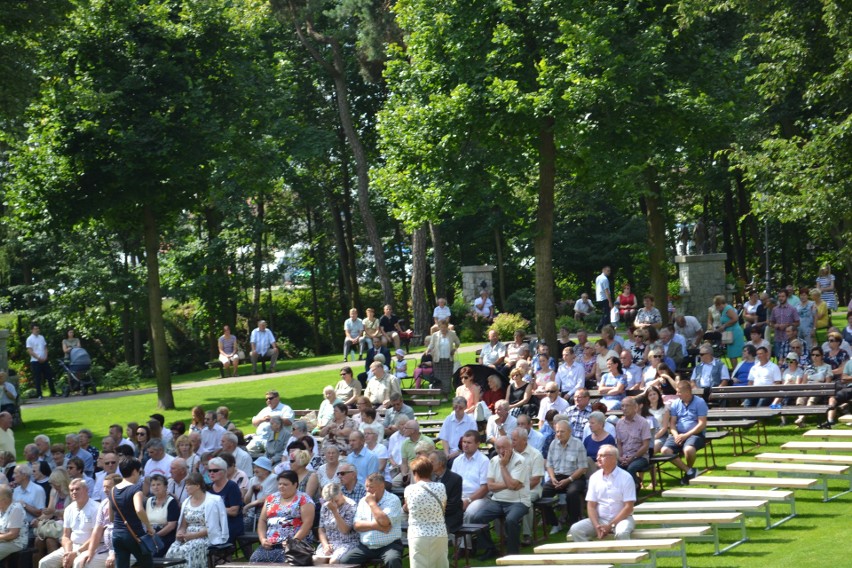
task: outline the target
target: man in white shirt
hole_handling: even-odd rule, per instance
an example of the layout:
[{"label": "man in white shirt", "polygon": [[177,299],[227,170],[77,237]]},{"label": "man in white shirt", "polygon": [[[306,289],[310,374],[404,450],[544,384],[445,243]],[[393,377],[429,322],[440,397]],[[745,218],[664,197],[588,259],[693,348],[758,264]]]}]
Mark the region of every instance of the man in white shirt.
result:
[{"label": "man in white shirt", "polygon": [[148,452],[149,458],[145,463],[143,470],[144,479],[143,488],[143,492],[146,496],[149,492],[151,476],[157,474],[164,476],[168,480],[171,476],[171,462],[175,459],[166,453],[164,445],[161,440],[153,439],[146,444],[146,448]]},{"label": "man in white shirt", "polygon": [[170,471],[171,475],[168,481],[168,493],[172,495],[181,504],[189,496],[186,487],[186,483],[189,472],[186,462],[183,458],[175,458],[170,465]]},{"label": "man in white shirt", "polygon": [[545,386],[545,390],[546,396],[540,400],[538,419],[540,424],[544,423],[546,414],[549,410],[554,409],[559,413],[563,413],[570,406],[569,402],[560,396],[559,386],[553,381],[548,381]]},{"label": "man in white shirt", "polygon": [[611,271],[610,266],[604,266],[601,273],[595,280],[595,287],[596,303],[599,311],[601,311],[601,318],[596,328],[596,332],[600,332],[602,328],[610,323],[610,311],[613,306],[613,302],[610,285],[608,277]]},{"label": "man in white shirt", "polygon": [[[777,365],[770,360],[769,350],[762,346],[757,349],[757,360],[749,372],[748,379],[748,385],[753,386],[770,387],[782,383],[782,377],[780,369]],[[773,397],[765,397],[757,399],[746,399],[742,405],[748,407],[759,406],[768,406],[772,403]]]},{"label": "man in white shirt", "polygon": [[[544,460],[542,453],[528,443],[528,430],[524,428],[516,428],[511,435],[512,446],[516,453],[523,457],[528,470],[529,483],[530,503],[534,503],[541,498],[545,473]],[[523,520],[522,545],[529,545],[533,519],[533,512],[532,507]]]},{"label": "man in white shirt", "polygon": [[[463,481],[462,490],[462,503],[463,509],[466,513],[471,504],[484,497],[488,494],[487,480],[489,459],[478,450],[479,433],[474,429],[465,433],[461,442],[463,453],[453,460],[451,471],[461,476]],[[464,517],[465,523],[470,522],[467,513]]]},{"label": "man in white shirt", "polygon": [[389,398],[391,394],[396,393],[402,394],[399,379],[386,372],[384,365],[379,361],[375,361],[369,366],[373,376],[368,380],[364,394],[374,406],[389,406]]},{"label": "man in white shirt", "polygon": [[494,316],[494,308],[493,303],[486,289],[483,289],[480,294],[480,297],[476,298],[473,303],[473,312],[474,320],[477,321],[483,319],[490,322]]},{"label": "man in white shirt", "polygon": [[509,414],[509,403],[505,400],[500,400],[495,403],[495,413],[491,415],[488,419],[486,427],[486,439],[489,444],[496,445],[496,439],[502,436],[510,436],[517,426],[517,419]]},{"label": "man in white shirt", "polygon": [[585,370],[583,365],[577,361],[575,353],[572,347],[564,347],[562,354],[562,360],[557,371],[555,378],[560,393],[567,401],[571,402],[577,389],[585,387]]},{"label": "man in white shirt", "polygon": [[364,324],[358,317],[358,309],[352,308],[349,313],[350,317],[344,322],[344,331],[345,335],[343,353],[343,363],[348,362],[349,353],[357,344],[359,347],[358,360],[360,361],[363,357],[366,340]]},{"label": "man in white shirt", "polygon": [[602,445],[598,452],[597,463],[599,468],[590,478],[586,495],[587,509],[587,518],[573,524],[569,531],[574,541],[581,542],[593,539],[602,540],[612,533],[617,540],[629,540],[635,524],[632,514],[636,498],[636,489],[632,475],[617,466],[619,457],[617,448],[611,445]]},{"label": "man in white shirt", "polygon": [[26,341],[26,348],[30,358],[30,366],[38,399],[42,399],[42,385],[44,380],[46,380],[52,397],[58,396],[55,385],[53,373],[48,360],[48,350],[46,342],[44,338],[40,333],[40,327],[34,323],[31,327],[31,334]]},{"label": "man in white shirt", "polygon": [[642,369],[638,365],[634,365],[631,351],[627,349],[624,349],[619,356],[622,366],[623,373],[627,379],[627,383],[626,390],[641,388],[643,379],[642,374]]},{"label": "man in white shirt", "polygon": [[[433,325],[430,330],[430,335],[438,331],[438,323],[443,320],[447,320],[449,323],[451,316],[451,311],[447,304],[447,299],[442,297],[437,299],[437,304],[433,311]],[[449,329],[453,329],[452,324]]]},{"label": "man in white shirt", "polygon": [[98,510],[98,505],[94,500],[90,499],[88,489],[85,482],[80,479],[73,479],[69,485],[71,497],[74,501],[63,511],[63,533],[61,541],[61,547],[39,561],[39,568],[66,568],[77,565],[76,558],[89,547],[89,541],[95,528],[95,521]]},{"label": "man in white shirt", "polygon": [[676,314],[674,321],[674,325],[675,337],[682,336],[685,340],[684,349],[688,356],[688,362],[692,361],[697,353],[700,344],[703,338],[703,329],[699,321],[696,317],[690,315]]},{"label": "man in white shirt", "polygon": [[275,337],[271,330],[267,329],[267,325],[264,320],[260,320],[257,327],[251,333],[250,338],[251,350],[250,357],[252,364],[252,373],[257,375],[257,364],[258,360],[263,360],[267,358],[270,360],[270,371],[274,373],[278,355],[278,350]]},{"label": "man in white shirt", "polygon": [[275,415],[280,416],[285,427],[279,437],[289,437],[291,433],[292,422],[295,416],[291,408],[281,402],[278,390],[270,390],[265,395],[266,406],[257,413],[252,419],[252,423],[256,428],[255,438],[265,441],[269,438],[271,431],[269,424],[270,416]]},{"label": "man in white shirt", "polygon": [[574,319],[578,321],[583,321],[593,312],[595,308],[587,293],[582,293],[580,299],[577,300],[574,305]]},{"label": "man in white shirt", "polygon": [[249,479],[253,476],[253,461],[250,454],[239,446],[237,436],[231,432],[226,432],[221,439],[221,447],[223,451],[231,454],[235,458],[236,468],[246,474]]},{"label": "man in white shirt", "polygon": [[201,444],[197,453],[203,456],[204,454],[215,451],[221,448],[221,441],[222,437],[227,431],[217,422],[215,412],[209,411],[205,413],[205,427],[200,431],[201,440]]},{"label": "man in white shirt", "polygon": [[459,443],[465,433],[472,430],[477,432],[477,425],[473,418],[465,412],[468,403],[464,397],[455,397],[453,400],[453,410],[444,421],[440,430],[438,437],[441,442],[449,462],[461,453],[459,449]]},{"label": "man in white shirt", "polygon": [[13,473],[13,479],[15,484],[15,488],[13,494],[13,501],[21,504],[25,511],[28,524],[40,515],[46,504],[46,495],[44,490],[38,485],[32,481],[32,468],[27,464],[18,464]]},{"label": "man in white shirt", "polygon": [[488,335],[489,342],[483,346],[480,352],[479,363],[482,365],[488,366],[495,369],[503,365],[506,355],[506,347],[503,343],[499,341],[499,337],[496,330],[489,330]]},{"label": "man in white shirt", "polygon": [[97,501],[103,501],[106,497],[103,487],[104,480],[107,476],[117,473],[118,457],[114,452],[105,452],[101,454],[103,470],[96,473],[95,480],[95,486],[91,498]]}]

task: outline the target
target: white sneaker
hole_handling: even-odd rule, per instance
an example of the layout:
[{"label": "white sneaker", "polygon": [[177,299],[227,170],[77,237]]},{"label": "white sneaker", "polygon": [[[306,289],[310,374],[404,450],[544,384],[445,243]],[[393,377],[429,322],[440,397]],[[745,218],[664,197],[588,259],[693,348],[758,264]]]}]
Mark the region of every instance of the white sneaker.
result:
[{"label": "white sneaker", "polygon": [[553,535],[559,534],[562,530],[562,526],[557,524],[551,528],[550,533],[551,537]]}]

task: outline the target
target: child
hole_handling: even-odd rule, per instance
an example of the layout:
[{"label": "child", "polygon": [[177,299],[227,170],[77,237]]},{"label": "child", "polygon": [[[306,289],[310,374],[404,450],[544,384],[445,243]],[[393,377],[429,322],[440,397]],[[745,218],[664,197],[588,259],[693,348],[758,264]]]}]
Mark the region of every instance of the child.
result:
[{"label": "child", "polygon": [[405,378],[408,376],[407,371],[407,366],[408,362],[405,358],[405,352],[401,349],[397,349],[395,352],[396,357],[395,364],[395,370],[394,375],[400,380]]}]

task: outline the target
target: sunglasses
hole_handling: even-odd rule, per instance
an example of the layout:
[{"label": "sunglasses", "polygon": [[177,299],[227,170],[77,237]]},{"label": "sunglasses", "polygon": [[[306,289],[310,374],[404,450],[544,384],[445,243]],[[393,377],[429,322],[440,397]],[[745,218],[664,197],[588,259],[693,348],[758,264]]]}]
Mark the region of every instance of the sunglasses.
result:
[{"label": "sunglasses", "polygon": [[659,355],[650,355],[650,358],[661,358],[661,356]]},{"label": "sunglasses", "polygon": [[218,473],[222,471],[221,469],[208,469],[208,472],[211,473]]},{"label": "sunglasses", "polygon": [[339,477],[341,477],[345,475],[351,473],[355,473],[351,471],[344,471],[342,472],[338,472],[337,475]]},{"label": "sunglasses", "polygon": [[546,393],[551,394],[558,393],[558,391],[556,390],[547,390]]},{"label": "sunglasses", "polygon": [[278,397],[265,397],[267,398],[264,400],[270,401],[268,400],[273,400]]},{"label": "sunglasses", "polygon": [[117,461],[103,461],[104,465],[113,465],[117,464]]},{"label": "sunglasses", "polygon": [[139,431],[141,432],[136,432],[137,437],[138,436],[143,435],[147,435],[147,433],[143,431]]}]

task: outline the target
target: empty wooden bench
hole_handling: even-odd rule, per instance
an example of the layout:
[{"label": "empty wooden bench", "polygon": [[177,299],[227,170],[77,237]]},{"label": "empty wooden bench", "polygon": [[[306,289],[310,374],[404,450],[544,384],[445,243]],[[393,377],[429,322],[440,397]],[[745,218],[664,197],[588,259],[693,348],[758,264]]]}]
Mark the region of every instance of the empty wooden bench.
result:
[{"label": "empty wooden bench", "polygon": [[848,439],[852,440],[852,429],[846,430],[830,429],[832,430],[824,429],[816,429],[807,431],[802,435],[806,438],[819,438],[829,440]]},{"label": "empty wooden bench", "polygon": [[501,557],[496,560],[498,566],[526,566],[557,565],[601,565],[638,564],[646,561],[651,557],[648,552],[635,551],[629,552],[584,553],[568,554],[540,554],[510,555]]},{"label": "empty wooden bench", "polygon": [[[693,487],[682,487],[664,491],[662,495],[665,498],[692,499],[707,499],[712,500],[723,499],[746,500],[765,500],[767,504],[765,514],[767,530],[783,524],[796,516],[795,492],[787,490],[730,489]],[[771,522],[771,506],[774,502],[790,506],[790,511],[787,516],[774,523]],[[759,514],[745,511],[747,516]]]},{"label": "empty wooden bench", "polygon": [[627,552],[635,550],[649,552],[651,565],[655,566],[657,556],[680,556],[682,560],[682,567],[687,568],[686,550],[684,540],[680,538],[646,539],[617,540],[608,538],[604,540],[584,542],[571,542],[547,544],[536,547],[533,551],[537,554],[605,552]]},{"label": "empty wooden bench", "polygon": [[[745,519],[745,514],[741,512],[701,512],[697,513],[638,513],[633,515],[636,526],[660,525],[665,527],[699,525],[710,525],[712,529],[711,535],[704,537],[694,537],[690,540],[698,542],[713,542],[715,555],[721,554],[743,543],[748,541]],[[719,528],[740,528],[741,539],[720,549]]]},{"label": "empty wooden bench", "polygon": [[822,451],[827,453],[836,452],[848,452],[852,453],[852,441],[848,442],[826,441],[794,441],[784,443],[780,448],[785,449],[804,451]]},{"label": "empty wooden bench", "polygon": [[[846,493],[852,491],[852,476],[850,476],[850,467],[845,465],[832,465],[805,463],[751,462],[735,462],[727,465],[726,469],[733,471],[743,471],[752,476],[756,473],[774,473],[780,476],[786,474],[816,476],[821,483],[823,491],[823,501],[828,501]],[[849,489],[830,498],[828,492],[828,478],[842,478],[849,482]]]}]

